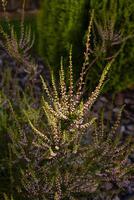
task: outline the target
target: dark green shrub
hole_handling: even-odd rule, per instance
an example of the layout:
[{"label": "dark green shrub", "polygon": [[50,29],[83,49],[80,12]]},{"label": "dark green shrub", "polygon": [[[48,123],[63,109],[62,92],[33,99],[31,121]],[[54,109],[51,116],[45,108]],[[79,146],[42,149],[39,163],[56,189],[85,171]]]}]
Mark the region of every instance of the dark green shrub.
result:
[{"label": "dark green shrub", "polygon": [[80,63],[81,65],[83,61],[83,54],[82,56],[83,48],[83,38],[88,25],[88,11],[89,5],[88,0],[63,0],[59,2],[59,0],[52,1],[48,0],[43,0],[42,2],[41,9],[40,13],[38,17],[38,21],[39,43],[39,51],[42,56],[48,61],[50,65],[56,73],[59,66],[61,56],[62,56],[67,60],[69,50],[71,45],[72,45],[73,49],[73,58],[74,64],[77,69],[78,72],[79,70]]}]

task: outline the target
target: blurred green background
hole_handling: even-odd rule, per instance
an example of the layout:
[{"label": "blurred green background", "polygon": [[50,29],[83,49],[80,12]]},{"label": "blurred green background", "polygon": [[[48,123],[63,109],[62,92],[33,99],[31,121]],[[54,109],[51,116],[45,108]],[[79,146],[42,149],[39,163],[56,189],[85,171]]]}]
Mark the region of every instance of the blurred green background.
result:
[{"label": "blurred green background", "polygon": [[134,83],[134,68],[133,63],[134,47],[133,43],[134,35],[134,1],[130,0],[126,1],[122,0],[63,0],[59,2],[58,0],[53,1],[47,0],[43,0],[41,3],[41,8],[37,17],[37,26],[39,37],[38,47],[39,53],[51,67],[56,73],[59,66],[61,56],[63,56],[65,63],[67,62],[69,49],[72,44],[73,48],[73,59],[74,69],[76,74],[76,78],[78,78],[81,67],[83,60],[83,52],[84,48],[86,31],[87,31],[89,18],[92,10],[94,10],[94,20],[92,29],[91,44],[92,53],[90,62],[96,58],[97,60],[90,70],[87,79],[87,86],[90,91],[96,86],[103,68],[108,60],[114,56],[119,50],[120,52],[113,65],[111,71],[109,75],[109,81],[107,85],[104,89],[105,92],[109,91],[116,92],[121,91],[129,87],[133,87]]}]

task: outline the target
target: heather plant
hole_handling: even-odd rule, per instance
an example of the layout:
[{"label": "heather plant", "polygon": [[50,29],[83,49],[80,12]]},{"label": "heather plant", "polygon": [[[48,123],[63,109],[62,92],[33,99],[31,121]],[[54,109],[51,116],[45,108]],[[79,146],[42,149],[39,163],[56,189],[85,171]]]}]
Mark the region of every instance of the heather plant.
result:
[{"label": "heather plant", "polygon": [[[63,60],[61,59],[59,75],[59,82],[57,82],[53,72],[51,74],[51,83],[46,81],[41,77],[43,88],[41,101],[38,105],[34,103],[34,98],[30,99],[25,95],[22,96],[16,108],[14,101],[6,99],[8,105],[5,110],[8,115],[6,130],[9,134],[10,141],[9,156],[9,169],[11,189],[10,194],[4,195],[5,199],[14,199],[53,199],[57,200],[64,199],[79,199],[83,197],[90,199],[114,199],[121,193],[126,192],[131,189],[131,183],[134,179],[133,174],[133,165],[129,159],[129,155],[133,152],[133,142],[132,138],[124,138],[119,132],[118,126],[120,122],[121,114],[123,108],[121,108],[116,121],[113,126],[108,129],[103,121],[103,116],[100,120],[95,118],[92,113],[92,108],[103,87],[107,75],[113,63],[114,59],[110,59],[103,71],[98,84],[94,91],[86,97],[83,96],[85,87],[85,79],[89,63],[91,30],[93,19],[93,12],[89,24],[86,45],[86,49],[84,55],[84,61],[77,86],[74,81],[74,74],[72,60],[72,49],[70,50],[68,74],[64,70]],[[2,31],[4,37],[6,51],[16,60],[22,62],[29,73],[35,68],[32,60],[25,56],[25,46],[20,50],[21,46],[16,44],[21,42],[13,34],[6,34]],[[13,47],[15,43],[15,52]],[[21,56],[21,60],[17,59]],[[2,103],[2,109],[4,107]]]},{"label": "heather plant", "polygon": [[31,30],[31,26],[27,26],[27,28],[24,23],[24,14],[25,4],[25,0],[23,1],[21,18],[20,29],[20,34],[18,34],[14,26],[9,19],[7,14],[6,11],[6,7],[7,1],[5,0],[6,1],[2,1],[3,11],[4,9],[6,21],[5,23],[7,23],[6,32],[4,29],[2,25],[0,25],[0,33],[2,37],[3,42],[1,45],[11,57],[12,58],[16,61],[16,65],[19,65],[19,67],[15,69],[19,71],[17,72],[24,71],[28,74],[30,74],[32,80],[32,76],[37,72],[37,65],[36,65],[34,60],[32,59],[30,55],[30,51],[33,46],[35,40],[34,35]]},{"label": "heather plant", "polygon": [[[0,44],[2,53],[6,54],[6,62],[4,59],[3,64],[1,68],[0,77],[1,75],[1,86],[0,86],[4,92],[7,96],[11,96],[12,99],[14,94],[14,96],[19,96],[25,91],[25,92],[29,92],[32,96],[36,95],[35,96],[39,95],[39,94],[35,94],[35,89],[37,93],[38,93],[37,90],[39,90],[39,76],[40,70],[39,72],[38,66],[35,61],[30,54],[31,54],[31,50],[34,44],[35,38],[33,33],[32,35],[32,31],[31,26],[26,26],[24,22],[24,14],[25,2],[24,0],[22,11],[21,21],[19,25],[18,25],[20,30],[18,31],[14,25],[11,20],[10,21],[6,12],[6,2],[7,1],[2,1],[5,2],[3,5],[3,9],[5,13],[5,17],[6,21],[5,22],[6,26],[0,25],[0,33],[2,40]],[[12,63],[14,63],[13,65],[12,67]]]},{"label": "heather plant", "polygon": [[[105,69],[101,77],[99,84],[86,102],[82,101],[81,97],[81,89],[76,92],[73,90],[72,73],[72,66],[70,62],[70,84],[69,88],[66,88],[64,73],[62,66],[60,72],[60,91],[57,89],[52,74],[52,84],[53,92],[50,93],[48,87],[42,78],[44,88],[48,96],[46,101],[43,97],[41,106],[42,108],[38,118],[35,114],[32,120],[28,111],[24,111],[30,126],[27,130],[21,128],[19,134],[19,142],[15,142],[15,138],[13,137],[13,151],[15,151],[18,159],[23,159],[26,164],[22,171],[22,184],[25,190],[25,198],[34,199],[78,199],[83,196],[93,199],[114,199],[120,192],[125,191],[129,188],[133,179],[133,164],[129,162],[128,157],[133,150],[133,143],[130,137],[124,140],[117,130],[120,122],[121,110],[118,116],[117,120],[110,131],[104,128],[103,119],[98,125],[95,118],[91,117],[91,108],[99,93],[108,70],[109,71],[110,63]],[[88,134],[90,138],[88,141],[83,138]],[[29,142],[29,134],[31,133],[32,137]],[[16,131],[11,130],[13,136]]]},{"label": "heather plant", "polygon": [[[121,134],[120,135],[117,130],[120,121],[121,111],[118,116],[117,120],[110,130],[105,130],[103,122],[102,120],[98,125],[95,119],[91,117],[90,109],[96,99],[105,76],[109,67],[109,64],[103,73],[98,86],[85,103],[81,100],[79,95],[77,96],[72,89],[72,78],[70,77],[70,86],[67,90],[64,80],[64,76],[62,66],[60,73],[60,86],[61,88],[59,96],[52,76],[53,88],[53,92],[49,93],[48,89],[44,81],[43,82],[44,88],[48,96],[49,100],[42,99],[42,108],[46,118],[37,123],[30,120],[27,112],[25,112],[34,135],[29,156],[24,152],[22,150],[22,156],[28,161],[27,170],[22,172],[22,184],[25,188],[27,197],[31,198],[52,199],[79,199],[83,196],[92,199],[114,199],[120,192],[129,190],[131,183],[133,180],[133,164],[129,163],[128,156],[133,150],[133,143],[130,137],[123,142]],[[90,138],[88,141],[83,138],[89,133]],[[23,140],[23,145],[28,144],[27,136],[25,142]],[[70,67],[70,76],[71,76],[72,71]],[[19,148],[17,144],[15,148]],[[47,122],[47,125],[42,124]],[[89,129],[92,127],[93,130]]]},{"label": "heather plant", "polygon": [[[32,48],[34,40],[31,41],[31,30],[30,28],[26,28],[26,30],[24,26],[24,21],[23,20],[24,16],[22,15],[23,16],[21,26],[21,36],[18,38],[13,26],[7,21],[8,22],[9,34],[4,31],[2,25],[0,28],[0,33],[2,34],[4,43],[4,48],[11,57],[15,59],[18,63],[23,64],[25,67],[25,71],[28,71],[26,72],[31,73],[31,70],[35,70],[36,66],[34,66],[34,63],[30,61],[30,57],[28,53],[31,48]],[[32,68],[31,66],[32,63]]]},{"label": "heather plant", "polygon": [[11,198],[7,198],[9,197],[5,194],[4,196],[4,200],[14,200],[14,199],[11,195]]},{"label": "heather plant", "polygon": [[[16,126],[19,130],[19,125],[16,121],[20,119],[20,105],[22,110],[25,104],[30,106],[29,102],[26,103],[25,96],[29,95],[30,96],[27,101],[30,101],[32,98],[32,103],[35,104],[33,97],[34,95],[32,91],[35,89],[30,86],[36,81],[35,79],[37,71],[36,72],[36,67],[34,62],[28,54],[28,53],[32,46],[33,42],[31,31],[30,27],[25,28],[24,23],[24,4],[23,7],[23,12],[21,21],[20,28],[21,35],[18,35],[15,28],[9,20],[6,11],[6,1],[2,1],[6,19],[6,31],[0,24],[0,29],[1,39],[4,42],[1,42],[1,50],[6,52],[8,58],[10,59],[8,63],[8,59],[3,61],[3,66],[1,66],[0,73],[1,80],[0,81],[0,91],[1,95],[0,104],[0,147],[1,150],[0,155],[0,199],[3,199],[3,194],[1,193],[6,193],[10,194],[15,193],[12,191],[18,190],[19,180],[19,175],[17,165],[13,165],[13,159],[11,155],[11,146],[10,129],[16,130]],[[21,87],[20,80],[19,75],[25,73],[27,77],[25,81],[25,88]],[[10,61],[11,59],[15,61],[16,67],[12,68],[10,65]],[[21,115],[21,124],[26,122]],[[25,95],[24,92],[28,92]],[[32,113],[32,107],[31,110]],[[14,121],[11,120],[14,119]]]},{"label": "heather plant", "polygon": [[[63,62],[61,61],[59,76],[59,83],[56,82],[53,72],[51,75],[51,84],[47,84],[42,77],[41,77],[44,90],[46,95],[42,97],[40,108],[35,109],[27,105],[20,113],[23,117],[21,120],[17,117],[15,129],[10,128],[12,143],[12,150],[21,169],[21,186],[20,194],[25,199],[81,199],[83,196],[92,199],[113,199],[118,196],[121,192],[127,191],[133,180],[133,165],[129,162],[128,157],[133,150],[133,143],[130,137],[124,140],[118,130],[122,108],[118,115],[117,120],[110,130],[106,129],[102,119],[98,124],[96,118],[92,116],[91,111],[93,105],[99,95],[113,60],[107,64],[102,74],[98,85],[86,100],[83,99],[84,79],[87,68],[86,68],[89,60],[90,40],[92,17],[88,29],[85,56],[85,60],[77,87],[74,86],[72,59],[72,50],[70,50],[69,65],[69,86],[66,82],[66,75],[64,72]],[[89,135],[89,139],[84,139]]]},{"label": "heather plant", "polygon": [[9,173],[9,163],[8,163],[10,159],[9,158],[9,154],[8,147],[9,137],[7,133],[8,120],[9,116],[5,109],[5,107],[7,103],[7,101],[1,93],[0,95],[0,150],[1,148],[0,157],[0,198],[2,198],[2,196],[1,196],[3,192],[7,192],[7,190],[6,190],[8,187],[8,189],[11,193],[10,186],[10,184],[9,184],[6,189],[5,189],[5,183],[10,182],[10,178],[8,177]]},{"label": "heather plant", "polygon": [[[20,180],[21,180],[20,168],[24,168],[22,167],[26,164],[25,163],[22,157],[17,154],[17,159],[15,159],[16,157],[16,152],[12,153],[14,144],[16,141],[17,143],[20,136],[22,137],[23,132],[22,134],[20,131],[23,127],[26,133],[27,127],[27,121],[26,117],[22,115],[21,110],[26,109],[30,120],[35,120],[35,116],[38,118],[39,113],[40,109],[37,110],[33,109],[36,105],[37,104],[36,100],[34,101],[32,94],[30,99],[27,94],[23,94],[23,96],[19,95],[18,99],[13,98],[12,94],[12,98],[9,96],[5,96],[5,94],[0,95],[2,97],[0,109],[0,134],[0,147],[1,151],[0,156],[0,196],[3,200],[3,193],[5,193],[9,196],[13,194],[15,195],[14,198],[16,199],[20,198],[17,195],[20,190],[21,186]],[[13,134],[12,136],[12,132],[13,130]],[[32,103],[31,101],[32,98]],[[29,135],[30,137],[30,132]]]},{"label": "heather plant", "polygon": [[[95,13],[94,18],[94,27],[93,52],[94,56],[93,57],[97,58],[96,61],[98,67],[95,69],[91,69],[91,76],[88,76],[90,87],[94,84],[95,79],[90,77],[96,77],[101,72],[102,68],[102,63],[105,63],[105,61],[110,59],[119,51],[118,57],[117,57],[112,69],[110,73],[110,82],[109,86],[105,88],[105,91],[110,90],[117,92],[133,86],[133,70],[134,72],[133,63],[133,51],[134,49],[132,43],[134,35],[134,30],[133,21],[134,17],[133,13],[134,9],[134,5],[133,1],[123,1],[125,0],[117,1],[112,0],[108,1],[98,1],[100,0],[95,1],[91,0],[90,5],[91,9],[94,9]],[[99,81],[99,75],[98,78]],[[97,82],[97,77],[96,80]]]}]

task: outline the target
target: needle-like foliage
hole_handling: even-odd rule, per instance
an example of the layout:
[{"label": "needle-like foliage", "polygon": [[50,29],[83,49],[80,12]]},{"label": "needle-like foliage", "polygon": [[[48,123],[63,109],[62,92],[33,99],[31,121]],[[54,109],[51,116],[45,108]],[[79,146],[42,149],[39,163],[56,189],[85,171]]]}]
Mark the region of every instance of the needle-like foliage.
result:
[{"label": "needle-like foliage", "polygon": [[32,36],[31,28],[30,27],[26,27],[25,29],[24,22],[24,16],[25,0],[23,2],[22,16],[20,26],[20,35],[17,35],[17,34],[14,27],[10,22],[10,21],[6,12],[6,7],[7,1],[5,1],[3,0],[2,3],[3,9],[5,13],[6,20],[8,28],[8,33],[4,31],[3,27],[0,24],[0,34],[2,35],[3,39],[2,47],[6,50],[8,54],[20,64],[24,65],[25,67],[25,71],[29,73],[34,72],[36,72],[35,71],[37,67],[31,57],[29,52],[33,46],[34,42],[34,36]]},{"label": "needle-like foliage", "polygon": [[[98,124],[96,118],[92,117],[91,109],[99,94],[102,88],[108,72],[113,61],[107,64],[100,78],[99,84],[91,94],[83,101],[84,78],[86,71],[86,67],[89,57],[90,36],[93,14],[89,24],[86,47],[85,60],[77,87],[75,88],[73,79],[72,56],[72,50],[70,50],[68,71],[69,75],[69,86],[66,82],[66,75],[64,72],[63,62],[61,61],[59,76],[59,83],[57,83],[53,73],[51,73],[51,85],[49,84],[41,77],[44,90],[46,95],[42,97],[41,110],[38,114],[31,109],[32,115],[24,109],[24,113],[29,123],[28,129],[24,128],[19,128],[19,134],[20,134],[18,142],[14,142],[15,138],[13,136],[13,150],[19,159],[25,160],[26,164],[22,171],[22,176],[21,180],[23,188],[25,191],[25,198],[40,199],[53,199],[57,200],[64,199],[79,199],[83,196],[92,199],[112,199],[122,191],[126,191],[132,181],[133,169],[133,165],[128,162],[128,157],[133,149],[133,143],[131,139],[123,141],[122,137],[118,132],[118,128],[121,115],[121,110],[116,122],[110,130],[104,129],[103,118]],[[90,136],[88,141],[85,139],[87,135]],[[13,133],[17,134],[15,130],[9,130]],[[30,135],[32,135],[32,139],[29,140]]]},{"label": "needle-like foliage", "polygon": [[[8,126],[8,131],[10,134],[10,165],[11,183],[15,184],[16,177],[14,177],[13,169],[20,167],[21,171],[17,172],[21,182],[14,190],[20,195],[20,199],[45,200],[49,199],[60,200],[65,199],[76,200],[85,197],[92,200],[105,200],[103,199],[111,200],[118,196],[118,194],[129,189],[134,178],[133,164],[130,162],[129,157],[133,150],[133,142],[131,138],[124,139],[119,132],[118,128],[120,121],[122,109],[121,109],[113,126],[108,130],[103,122],[103,117],[99,120],[92,116],[91,109],[100,93],[105,81],[107,75],[113,62],[113,60],[108,63],[103,71],[98,84],[94,91],[85,99],[83,95],[84,92],[85,78],[89,62],[90,48],[90,39],[93,17],[92,13],[87,35],[86,50],[84,54],[85,59],[77,86],[75,86],[73,75],[72,52],[72,48],[70,51],[68,72],[69,80],[67,80],[67,74],[65,73],[62,58],[59,73],[59,84],[56,80],[53,73],[51,73],[51,84],[46,82],[41,75],[42,85],[46,95],[42,95],[42,100],[36,109],[23,97],[20,103],[19,111],[15,112],[12,104],[8,100],[9,109],[11,114],[10,122],[12,118],[13,126]],[[10,36],[1,30],[5,40],[5,46],[8,53],[17,60],[23,62],[26,68],[33,67],[27,56],[27,52],[29,49],[29,44],[30,32],[25,32],[22,23],[21,30],[21,38],[18,40],[12,27],[10,30],[11,32]],[[9,199],[5,194],[5,199]]]}]

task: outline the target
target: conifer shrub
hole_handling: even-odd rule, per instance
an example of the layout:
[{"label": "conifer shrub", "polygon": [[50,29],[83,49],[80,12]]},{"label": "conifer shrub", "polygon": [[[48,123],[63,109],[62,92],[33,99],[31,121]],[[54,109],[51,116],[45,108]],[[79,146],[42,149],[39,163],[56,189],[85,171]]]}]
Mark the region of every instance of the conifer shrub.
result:
[{"label": "conifer shrub", "polygon": [[77,74],[77,76],[80,71],[79,66],[82,64],[83,60],[82,53],[84,49],[83,40],[84,35],[86,30],[88,26],[88,9],[89,5],[88,4],[89,0],[78,0],[74,1],[74,0],[69,1],[67,0],[62,0],[60,3],[58,0],[52,1],[47,0],[43,0],[41,5],[41,9],[38,18],[37,16],[37,21],[39,36],[39,52],[41,56],[45,57],[46,61],[54,71],[56,73],[58,68],[59,70],[60,57],[63,56],[66,63],[67,64],[68,53],[71,45],[72,45],[73,50],[73,54],[74,60],[73,58],[74,65],[76,69]]}]

